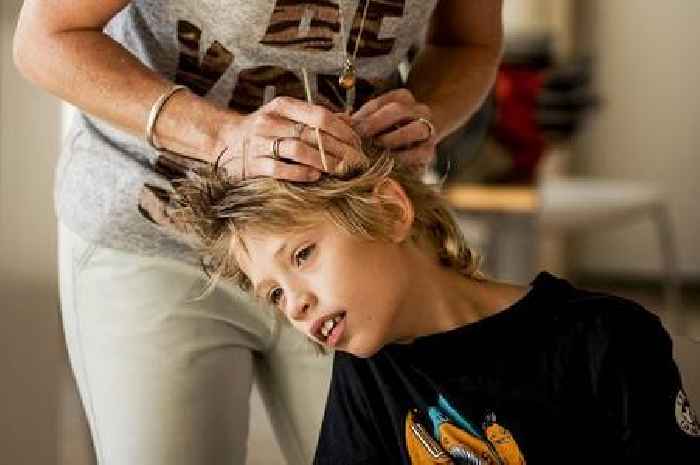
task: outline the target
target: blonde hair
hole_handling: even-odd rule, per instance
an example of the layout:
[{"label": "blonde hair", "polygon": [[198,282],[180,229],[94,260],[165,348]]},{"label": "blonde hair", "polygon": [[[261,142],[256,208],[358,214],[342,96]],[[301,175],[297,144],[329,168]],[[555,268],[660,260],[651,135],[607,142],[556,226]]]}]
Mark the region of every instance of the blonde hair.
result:
[{"label": "blonde hair", "polygon": [[236,262],[233,251],[244,230],[274,233],[313,226],[322,214],[346,232],[369,241],[388,240],[392,226],[401,213],[398,207],[377,194],[377,186],[387,179],[395,180],[404,190],[414,209],[414,220],[410,237],[418,244],[426,244],[444,267],[449,267],[468,277],[480,278],[478,257],[467,245],[444,200],[434,188],[423,183],[416,173],[396,162],[392,154],[365,143],[366,158],[336,174],[324,174],[317,182],[305,183],[282,181],[267,177],[235,180],[221,176],[215,167],[193,172],[187,178],[175,182],[174,209],[171,216],[177,228],[195,239],[203,258],[202,262],[212,288],[218,279],[231,279],[245,291],[250,291],[251,284]]}]

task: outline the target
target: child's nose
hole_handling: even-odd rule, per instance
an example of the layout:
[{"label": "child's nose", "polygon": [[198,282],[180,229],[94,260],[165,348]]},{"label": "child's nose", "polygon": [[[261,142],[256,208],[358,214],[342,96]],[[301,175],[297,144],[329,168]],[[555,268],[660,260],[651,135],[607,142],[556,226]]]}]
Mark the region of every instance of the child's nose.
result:
[{"label": "child's nose", "polygon": [[307,292],[305,292],[294,296],[289,302],[290,306],[288,315],[291,320],[302,320],[306,318],[308,313],[315,304],[316,300],[312,294]]}]

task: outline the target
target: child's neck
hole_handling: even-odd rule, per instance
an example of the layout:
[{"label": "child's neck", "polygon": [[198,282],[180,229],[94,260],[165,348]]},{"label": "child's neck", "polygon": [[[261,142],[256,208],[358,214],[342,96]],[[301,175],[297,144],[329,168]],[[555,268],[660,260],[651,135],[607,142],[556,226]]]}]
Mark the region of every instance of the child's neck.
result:
[{"label": "child's neck", "polygon": [[525,295],[527,288],[494,281],[468,278],[453,269],[443,266],[424,254],[416,254],[413,278],[397,315],[394,327],[397,329],[396,342],[407,343],[418,337],[448,331],[477,321],[506,309]]}]

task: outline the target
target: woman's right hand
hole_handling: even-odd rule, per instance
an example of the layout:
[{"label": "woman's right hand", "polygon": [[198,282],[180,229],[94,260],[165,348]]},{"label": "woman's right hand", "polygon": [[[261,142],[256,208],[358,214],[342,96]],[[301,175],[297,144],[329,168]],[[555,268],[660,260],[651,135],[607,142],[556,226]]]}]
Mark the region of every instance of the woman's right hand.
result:
[{"label": "woman's right hand", "polygon": [[[221,154],[218,165],[227,175],[236,179],[256,177],[273,177],[277,179],[302,182],[316,181],[323,172],[335,172],[343,160],[347,163],[362,158],[360,136],[351,128],[349,119],[343,115],[335,114],[323,107],[290,97],[277,97],[253,113],[237,117],[230,122],[224,122],[217,133],[216,154]],[[325,170],[315,128],[319,128],[326,159]],[[273,154],[274,141],[279,138],[277,159]]]},{"label": "woman's right hand", "polygon": [[[227,111],[219,112],[213,115],[218,121],[213,153],[203,157],[194,157],[167,150],[160,151],[153,169],[171,182],[188,176],[188,171],[195,171],[206,166],[208,162],[216,163],[219,170],[235,180],[256,177],[272,177],[277,179],[301,182],[311,182],[317,180],[324,169],[315,129],[319,128],[326,157],[328,173],[338,170],[342,163],[351,164],[356,160],[364,159],[361,149],[361,139],[350,125],[350,118],[342,114],[335,114],[323,107],[290,97],[277,97],[251,114],[242,115]],[[139,212],[152,223],[177,231],[170,215],[171,191],[147,182],[139,196]],[[279,160],[273,157],[273,141],[279,137]]]}]

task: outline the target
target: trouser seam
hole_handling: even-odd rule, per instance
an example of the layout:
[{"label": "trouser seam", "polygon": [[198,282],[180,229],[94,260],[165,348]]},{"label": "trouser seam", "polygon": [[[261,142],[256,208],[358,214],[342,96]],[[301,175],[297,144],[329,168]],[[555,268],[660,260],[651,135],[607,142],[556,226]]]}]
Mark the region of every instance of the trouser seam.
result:
[{"label": "trouser seam", "polygon": [[[83,339],[81,328],[81,322],[78,309],[79,305],[79,294],[77,291],[79,274],[97,247],[90,242],[88,247],[81,255],[77,263],[73,261],[71,256],[71,287],[73,305],[71,309],[73,315],[75,328],[76,348],[75,354],[78,359],[85,389],[81,395],[86,412],[89,416],[91,421],[91,431],[97,462],[100,464],[105,465],[104,456],[102,449],[102,443],[98,429],[97,414],[92,399],[91,392],[91,385],[87,368],[87,365],[82,343]],[[70,246],[71,255],[73,251],[74,241],[71,241]]]}]

